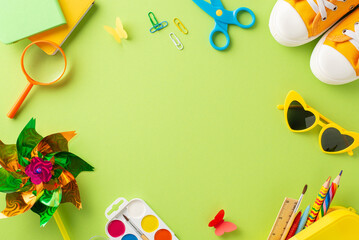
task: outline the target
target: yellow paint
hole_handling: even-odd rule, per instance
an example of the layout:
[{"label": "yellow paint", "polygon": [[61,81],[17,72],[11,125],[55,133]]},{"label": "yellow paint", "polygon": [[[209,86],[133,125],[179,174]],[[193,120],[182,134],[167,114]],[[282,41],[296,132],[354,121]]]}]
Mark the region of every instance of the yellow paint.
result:
[{"label": "yellow paint", "polygon": [[148,215],[143,218],[141,224],[143,230],[149,233],[154,232],[159,227],[159,223],[158,219],[154,216],[152,215]]},{"label": "yellow paint", "polygon": [[216,13],[217,16],[222,16],[223,13],[222,10],[217,10]]}]

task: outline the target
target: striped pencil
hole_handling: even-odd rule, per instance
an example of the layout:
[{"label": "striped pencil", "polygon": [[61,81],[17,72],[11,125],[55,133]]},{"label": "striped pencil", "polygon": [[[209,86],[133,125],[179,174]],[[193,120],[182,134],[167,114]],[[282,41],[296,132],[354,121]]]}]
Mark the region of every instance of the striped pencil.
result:
[{"label": "striped pencil", "polygon": [[317,217],[317,220],[325,216],[328,211],[331,204],[338,188],[343,171],[341,171],[337,177],[336,177],[332,183],[330,188],[323,203],[319,213]]},{"label": "striped pencil", "polygon": [[331,176],[329,177],[324,184],[323,184],[313,205],[310,213],[306,223],[305,227],[308,227],[315,222],[316,219],[320,209],[326,196],[329,189]]}]

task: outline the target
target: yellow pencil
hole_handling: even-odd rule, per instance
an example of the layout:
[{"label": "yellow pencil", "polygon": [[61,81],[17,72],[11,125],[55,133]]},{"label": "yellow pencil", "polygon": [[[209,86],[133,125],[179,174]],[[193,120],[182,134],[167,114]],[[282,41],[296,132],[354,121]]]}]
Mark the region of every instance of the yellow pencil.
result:
[{"label": "yellow pencil", "polygon": [[305,227],[308,227],[315,222],[317,216],[325,198],[329,189],[331,176],[329,177],[324,184],[323,184],[313,205],[310,213],[306,223]]}]

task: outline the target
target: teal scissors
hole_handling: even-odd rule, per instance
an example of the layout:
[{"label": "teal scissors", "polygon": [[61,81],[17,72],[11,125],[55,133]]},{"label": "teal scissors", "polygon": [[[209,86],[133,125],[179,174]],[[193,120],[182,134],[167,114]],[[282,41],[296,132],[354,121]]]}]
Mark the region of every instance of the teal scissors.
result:
[{"label": "teal scissors", "polygon": [[[210,43],[214,49],[219,50],[223,50],[227,49],[230,43],[230,38],[228,32],[228,25],[233,24],[245,29],[249,28],[253,26],[255,22],[255,16],[252,10],[248,9],[249,8],[243,7],[239,8],[234,11],[229,11],[225,9],[221,1],[222,0],[211,0],[211,3],[209,3],[204,0],[193,0],[194,4],[195,3],[215,20],[215,26],[210,35],[209,39]],[[224,34],[226,38],[226,43],[224,47],[219,47],[213,42],[214,34],[219,32]],[[238,21],[238,14],[243,13],[241,12],[245,12],[249,13],[252,19],[251,23],[247,24],[248,25],[242,24]]]}]

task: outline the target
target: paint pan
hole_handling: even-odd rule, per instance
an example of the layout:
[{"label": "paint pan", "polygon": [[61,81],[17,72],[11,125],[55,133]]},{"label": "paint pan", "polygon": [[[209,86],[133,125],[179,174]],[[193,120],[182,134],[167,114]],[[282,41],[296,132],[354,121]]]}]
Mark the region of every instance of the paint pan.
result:
[{"label": "paint pan", "polygon": [[172,231],[146,203],[141,199],[134,199],[128,202],[125,198],[119,198],[106,209],[105,214],[108,219],[108,223],[106,225],[105,230],[108,237],[113,240],[179,240]]}]

